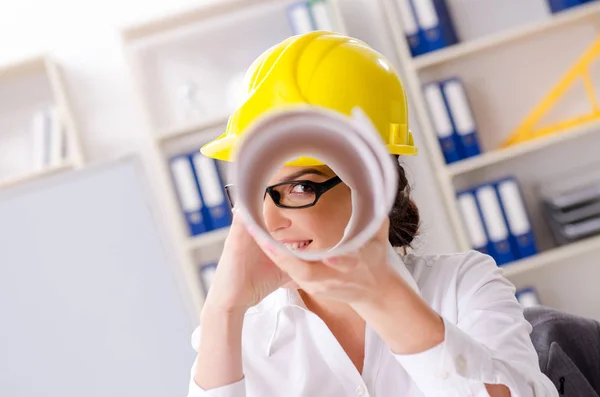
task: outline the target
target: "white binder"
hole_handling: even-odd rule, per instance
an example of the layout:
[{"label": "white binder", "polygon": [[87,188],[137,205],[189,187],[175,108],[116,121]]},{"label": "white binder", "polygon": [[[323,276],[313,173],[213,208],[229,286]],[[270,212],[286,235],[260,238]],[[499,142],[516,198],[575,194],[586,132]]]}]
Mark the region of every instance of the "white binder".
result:
[{"label": "white binder", "polygon": [[500,196],[502,204],[504,208],[510,231],[514,236],[520,236],[525,234],[531,232],[531,227],[524,204],[522,200],[519,188],[515,180],[510,180],[502,181],[498,186],[498,192]]},{"label": "white binder", "polygon": [[438,83],[430,83],[425,86],[424,91],[424,95],[430,110],[430,114],[433,119],[435,129],[439,138],[447,138],[452,136],[453,132],[452,124],[442,94],[441,89]]},{"label": "white binder", "polygon": [[312,15],[314,19],[315,27],[316,29],[321,30],[333,31],[334,29],[333,23],[330,16],[330,11],[326,0],[317,0],[310,3]]},{"label": "white binder", "polygon": [[472,133],[477,129],[471,111],[464,88],[460,81],[456,79],[451,79],[444,83],[444,92],[448,101],[448,105],[450,109],[455,125],[457,134],[462,135],[466,135]]},{"label": "white binder", "polygon": [[488,240],[485,231],[477,206],[474,194],[471,192],[464,192],[459,194],[458,199],[458,205],[470,239],[473,248],[479,250],[486,250]]},{"label": "white binder", "polygon": [[309,2],[302,2],[296,3],[288,7],[287,11],[288,13],[288,18],[294,35],[304,34],[315,30],[311,14]]},{"label": "white binder", "polygon": [[191,234],[194,235],[206,230],[206,226],[202,211],[204,205],[196,184],[195,178],[191,163],[187,156],[181,156],[171,160],[170,164],[176,189],[180,200],[180,204],[185,215]]}]

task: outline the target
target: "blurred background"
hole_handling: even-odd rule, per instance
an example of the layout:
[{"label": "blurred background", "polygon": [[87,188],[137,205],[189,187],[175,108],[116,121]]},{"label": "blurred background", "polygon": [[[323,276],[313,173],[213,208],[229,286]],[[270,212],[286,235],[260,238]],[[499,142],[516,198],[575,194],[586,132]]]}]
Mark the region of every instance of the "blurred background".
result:
[{"label": "blurred background", "polygon": [[195,0],[116,1],[27,0],[2,2],[0,15],[0,394],[10,396],[185,396],[194,354],[189,341],[231,222],[223,185],[228,179],[228,166],[199,156],[199,146],[223,132],[228,116],[239,100],[243,73],[258,54],[289,36],[317,29],[333,30],[359,38],[387,56],[399,72],[408,92],[411,127],[421,155],[404,161],[422,217],[422,228],[414,249],[419,253],[446,253],[475,249],[493,256],[515,286],[516,296],[525,307],[540,304],[600,320],[600,262],[600,113],[596,93],[600,85],[597,59],[600,54],[600,1],[568,0]]}]

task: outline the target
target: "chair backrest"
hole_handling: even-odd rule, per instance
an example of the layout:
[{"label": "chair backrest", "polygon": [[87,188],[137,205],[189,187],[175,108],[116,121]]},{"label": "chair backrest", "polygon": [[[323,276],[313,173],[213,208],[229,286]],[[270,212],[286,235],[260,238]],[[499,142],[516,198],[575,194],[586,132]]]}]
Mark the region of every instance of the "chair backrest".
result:
[{"label": "chair backrest", "polygon": [[561,396],[583,396],[598,397],[600,393],[600,323],[591,319],[556,310],[543,306],[525,308],[525,317],[532,325],[531,339],[539,357],[540,368],[552,381],[556,386]]}]

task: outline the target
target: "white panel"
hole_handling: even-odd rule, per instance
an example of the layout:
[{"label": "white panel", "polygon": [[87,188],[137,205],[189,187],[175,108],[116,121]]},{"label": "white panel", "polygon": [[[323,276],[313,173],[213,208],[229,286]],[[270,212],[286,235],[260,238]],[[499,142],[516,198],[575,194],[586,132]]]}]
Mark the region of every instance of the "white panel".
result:
[{"label": "white panel", "polygon": [[191,365],[195,355],[190,343],[190,336],[198,321],[188,311],[188,295],[181,288],[182,278],[167,241],[165,231],[150,210],[157,206],[150,198],[138,164],[128,160],[78,172],[59,175],[18,188],[0,192],[0,309],[3,318],[0,345],[0,389],[3,396],[94,397],[157,397],[186,395]]}]

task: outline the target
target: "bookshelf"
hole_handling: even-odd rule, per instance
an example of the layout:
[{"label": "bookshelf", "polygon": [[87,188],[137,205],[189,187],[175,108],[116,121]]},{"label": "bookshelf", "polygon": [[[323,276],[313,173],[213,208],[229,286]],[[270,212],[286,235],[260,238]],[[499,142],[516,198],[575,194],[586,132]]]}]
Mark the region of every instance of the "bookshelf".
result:
[{"label": "bookshelf", "polygon": [[600,236],[595,236],[563,246],[551,249],[529,258],[523,259],[504,266],[502,267],[504,271],[505,276],[509,277],[514,277],[529,271],[542,268],[545,266],[567,260],[576,256],[599,250],[600,248]]},{"label": "bookshelf", "polygon": [[0,189],[18,185],[56,173],[83,167],[84,157],[80,140],[80,135],[68,94],[60,65],[47,54],[39,55],[0,66],[0,148]]},{"label": "bookshelf", "polygon": [[[471,249],[470,241],[459,211],[456,196],[463,189],[507,175],[514,175],[522,186],[525,203],[540,249],[539,254],[503,265],[504,275],[517,284],[522,280],[543,280],[546,286],[552,284],[553,264],[572,260],[594,252],[600,252],[600,235],[563,246],[557,245],[553,240],[541,208],[541,196],[545,183],[565,173],[595,162],[597,151],[589,148],[600,145],[600,122],[590,122],[553,134],[504,148],[499,146],[572,66],[583,52],[595,39],[600,29],[600,2],[591,2],[555,14],[538,12],[529,22],[523,22],[482,35],[472,35],[449,47],[415,57],[411,55],[405,36],[397,0],[382,0],[403,79],[412,105],[412,114],[418,124],[417,134],[427,150],[459,251]],[[457,76],[464,82],[476,123],[482,148],[482,154],[446,165],[422,88],[426,83]],[[582,91],[573,92],[561,104],[563,108],[580,111],[583,107],[579,99],[586,97]],[[451,10],[464,15],[458,2],[447,1]],[[561,304],[576,300],[560,295]],[[559,105],[558,112],[565,119],[562,109]],[[550,53],[553,43],[555,54]],[[599,76],[591,75],[596,82]]]},{"label": "bookshelf", "polygon": [[549,31],[562,28],[572,24],[584,23],[600,15],[600,4],[591,2],[556,14],[545,20],[509,30],[466,42],[460,43],[451,47],[430,53],[415,57],[412,66],[417,70],[421,70],[464,57],[477,54],[484,51],[492,50],[496,47],[503,45],[538,34],[543,34]]},{"label": "bookshelf", "polygon": [[557,134],[550,135],[509,147],[488,152],[476,157],[448,165],[446,168],[447,173],[452,177],[461,175],[487,167],[493,166],[502,162],[509,161],[520,156],[524,156],[530,153],[542,150],[549,147],[567,143],[568,142],[592,134],[597,134],[600,130],[600,123],[594,122],[584,124],[574,127]]},{"label": "bookshelf", "polygon": [[[199,275],[201,267],[217,261],[228,233],[227,227],[190,237],[171,175],[169,160],[174,156],[198,150],[203,144],[224,132],[229,116],[235,107],[239,87],[245,71],[260,53],[293,34],[286,11],[287,7],[298,2],[290,0],[227,0],[206,5],[122,29],[122,40],[130,71],[144,116],[147,132],[146,153],[149,168],[154,176],[153,184],[159,198],[169,230],[174,237],[178,259],[193,302],[199,314],[206,295]],[[329,17],[336,31],[345,32],[344,22],[336,0],[327,0],[326,5]],[[228,180],[228,166],[222,162],[219,166],[224,180]],[[190,112],[190,103],[195,106]]]}]

